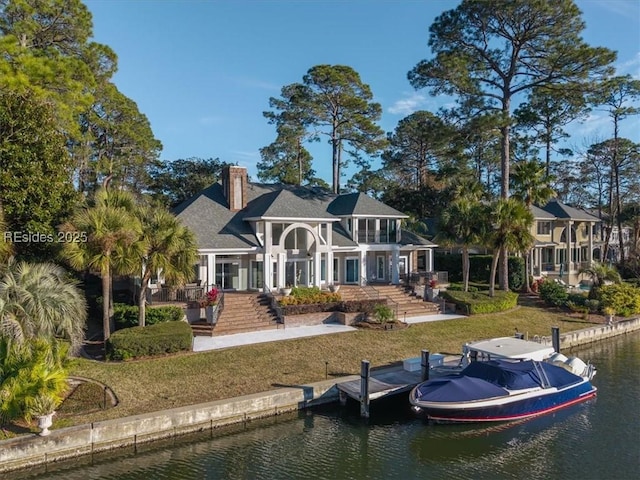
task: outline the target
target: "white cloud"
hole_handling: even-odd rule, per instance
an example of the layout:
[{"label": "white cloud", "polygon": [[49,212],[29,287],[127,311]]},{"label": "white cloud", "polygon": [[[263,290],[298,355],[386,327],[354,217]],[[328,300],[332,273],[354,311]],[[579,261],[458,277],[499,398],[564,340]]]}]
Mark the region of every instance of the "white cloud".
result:
[{"label": "white cloud", "polygon": [[398,100],[392,105],[388,107],[387,111],[392,114],[403,115],[408,115],[418,110],[422,109],[426,106],[427,102],[427,98],[423,95],[418,93],[412,93],[411,95],[405,98]]},{"label": "white cloud", "polygon": [[629,60],[618,65],[617,69],[617,73],[621,75],[629,74],[636,79],[640,79],[640,50],[635,56]]}]

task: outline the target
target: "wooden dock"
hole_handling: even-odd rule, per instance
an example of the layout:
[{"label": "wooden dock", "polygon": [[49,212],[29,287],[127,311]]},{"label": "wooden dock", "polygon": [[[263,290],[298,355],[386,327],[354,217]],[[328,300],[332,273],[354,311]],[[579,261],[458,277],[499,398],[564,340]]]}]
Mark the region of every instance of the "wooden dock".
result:
[{"label": "wooden dock", "polygon": [[419,383],[428,379],[430,368],[429,362],[430,356],[428,350],[422,350],[420,359],[420,369],[409,371],[401,367],[380,370],[371,375],[370,362],[362,359],[361,366],[360,380],[354,380],[336,383],[336,387],[339,391],[340,402],[344,405],[349,397],[360,403],[360,413],[362,417],[368,418],[370,401],[409,391]]}]

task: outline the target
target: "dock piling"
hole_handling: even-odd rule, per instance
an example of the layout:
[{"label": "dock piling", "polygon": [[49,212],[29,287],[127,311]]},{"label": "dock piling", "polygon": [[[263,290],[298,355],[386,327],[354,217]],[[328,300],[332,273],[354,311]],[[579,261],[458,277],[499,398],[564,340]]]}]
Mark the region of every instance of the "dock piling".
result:
[{"label": "dock piling", "polygon": [[555,352],[560,353],[560,331],[559,327],[555,326],[553,327],[552,328],[552,345],[555,351]]},{"label": "dock piling", "polygon": [[429,378],[429,371],[430,367],[429,362],[429,351],[424,349],[421,352],[421,377],[422,381],[427,381]]},{"label": "dock piling", "polygon": [[362,360],[361,364],[361,368],[360,397],[360,413],[361,417],[365,418],[369,418],[369,405],[370,401],[369,396],[370,363],[368,360]]}]

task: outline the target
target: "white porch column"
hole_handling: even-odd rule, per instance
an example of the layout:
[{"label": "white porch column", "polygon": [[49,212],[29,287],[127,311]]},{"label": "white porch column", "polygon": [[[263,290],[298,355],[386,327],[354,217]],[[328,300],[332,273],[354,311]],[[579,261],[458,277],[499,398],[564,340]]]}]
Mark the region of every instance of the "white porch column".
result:
[{"label": "white porch column", "polygon": [[322,255],[321,253],[316,251],[313,256],[314,264],[314,280],[313,284],[316,288],[321,286],[321,259]]},{"label": "white porch column", "polygon": [[427,252],[426,256],[426,263],[425,267],[427,272],[435,271],[434,258],[434,256],[433,249],[429,249],[425,251]]},{"label": "white porch column", "polygon": [[567,223],[567,233],[566,237],[567,241],[566,250],[566,262],[567,264],[566,273],[568,276],[570,272],[572,272],[571,264],[572,260],[572,242],[571,227],[573,222],[569,220]]},{"label": "white porch column", "polygon": [[278,253],[278,266],[277,264],[278,272],[278,283],[277,288],[284,288],[286,285],[286,271],[285,267],[286,263],[286,253]]},{"label": "white porch column", "polygon": [[334,284],[334,255],[333,251],[328,251],[326,254],[326,281],[328,285]]},{"label": "white porch column", "polygon": [[214,254],[207,254],[207,276],[206,280],[207,288],[215,284],[216,273],[215,269],[216,265],[215,261],[217,256]]},{"label": "white porch column", "polygon": [[392,252],[391,273],[391,282],[395,285],[399,284],[399,250],[395,248]]},{"label": "white porch column", "polygon": [[588,251],[587,260],[590,266],[593,262],[593,234],[594,224],[590,222],[588,232],[589,236],[588,241]]},{"label": "white porch column", "polygon": [[358,285],[362,285],[362,280],[363,278],[367,280],[368,282],[367,267],[367,255],[366,251],[362,250],[360,253],[360,277],[358,280]]},{"label": "white porch column", "polygon": [[263,292],[268,292],[272,291],[273,286],[272,285],[273,274],[272,269],[272,260],[270,254],[265,253],[263,256]]}]

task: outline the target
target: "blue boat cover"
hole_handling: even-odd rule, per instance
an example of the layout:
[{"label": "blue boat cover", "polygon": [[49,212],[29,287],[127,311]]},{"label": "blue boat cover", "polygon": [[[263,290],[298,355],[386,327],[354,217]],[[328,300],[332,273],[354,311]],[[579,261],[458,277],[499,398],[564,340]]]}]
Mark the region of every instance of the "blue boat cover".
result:
[{"label": "blue boat cover", "polygon": [[[416,387],[416,399],[427,402],[460,402],[504,396],[508,395],[508,390],[518,390],[543,386],[538,373],[532,361],[526,361],[514,362],[502,360],[474,361],[458,375],[451,375],[423,382]],[[580,382],[582,378],[561,367],[544,362],[537,362],[539,368],[543,369],[549,382],[547,386],[562,387]]]},{"label": "blue boat cover", "polygon": [[428,381],[421,384],[416,387],[416,398],[423,401],[434,402],[457,402],[504,396],[508,395],[508,392],[504,389],[486,381],[469,376],[456,375],[452,375]]},{"label": "blue boat cover", "polygon": [[[534,365],[534,361],[511,362],[502,360],[485,361],[473,362],[462,371],[460,375],[479,378],[501,387],[511,390],[517,390],[544,386],[556,387],[560,388],[580,382],[581,378],[562,367],[545,362],[536,362],[538,369]],[[545,386],[539,374],[539,371],[543,371],[548,382]]]}]

